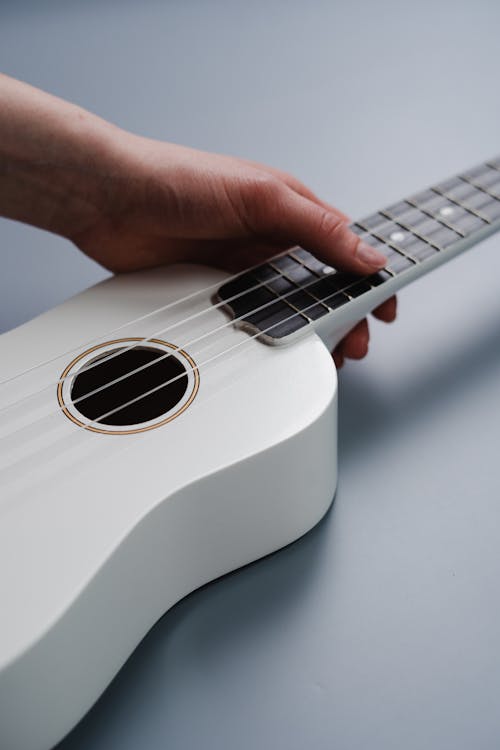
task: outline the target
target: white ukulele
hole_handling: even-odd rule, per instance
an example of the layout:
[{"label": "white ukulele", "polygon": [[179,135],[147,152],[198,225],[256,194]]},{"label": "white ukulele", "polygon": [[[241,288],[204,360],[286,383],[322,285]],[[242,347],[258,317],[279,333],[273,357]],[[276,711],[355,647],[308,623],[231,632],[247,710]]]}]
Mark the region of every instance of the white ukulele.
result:
[{"label": "white ukulele", "polygon": [[4,750],[48,750],[66,734],[90,708],[149,629],[165,611],[197,587],[292,542],[316,524],[331,505],[336,486],[336,374],[328,348],[333,346],[354,324],[397,290],[500,228],[500,159],[496,159],[366,218],[352,228],[389,255],[388,269],[365,279],[333,270],[299,247],[237,277],[199,266],[178,266],[111,278],[0,338],[0,747]]}]

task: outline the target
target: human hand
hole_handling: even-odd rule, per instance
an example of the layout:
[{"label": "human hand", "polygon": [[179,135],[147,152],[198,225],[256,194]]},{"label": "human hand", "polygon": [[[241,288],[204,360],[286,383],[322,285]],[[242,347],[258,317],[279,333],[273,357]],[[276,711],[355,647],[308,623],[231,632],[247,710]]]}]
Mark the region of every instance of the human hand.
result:
[{"label": "human hand", "polygon": [[[122,272],[176,262],[194,262],[214,265],[234,272],[259,263],[294,245],[300,244],[331,265],[362,274],[372,273],[385,265],[385,256],[360,242],[358,237],[348,229],[346,216],[334,207],[322,201],[293,176],[276,169],[242,159],[203,152],[168,143],[154,141],[123,133],[114,143],[116,167],[107,188],[104,209],[88,227],[70,236],[79,248],[110,270]],[[340,343],[333,354],[337,367],[341,367],[345,357],[359,359],[367,354],[369,337],[368,323],[365,318]],[[373,312],[376,318],[389,322],[395,319],[397,299],[391,298]]]},{"label": "human hand", "polygon": [[[322,201],[294,177],[273,168],[236,158],[212,154],[132,135],[74,105],[0,74],[0,215],[33,224],[71,239],[82,251],[112,271],[123,272],[176,262],[208,263],[234,271],[260,263],[291,246],[301,245],[330,265],[361,274],[371,274],[385,265],[386,259],[348,229],[347,217],[334,207]],[[361,358],[367,353],[369,335],[367,320],[363,320],[340,342],[333,355],[339,367],[346,357]],[[393,297],[374,311],[375,317],[388,322],[396,317],[396,301]]]}]

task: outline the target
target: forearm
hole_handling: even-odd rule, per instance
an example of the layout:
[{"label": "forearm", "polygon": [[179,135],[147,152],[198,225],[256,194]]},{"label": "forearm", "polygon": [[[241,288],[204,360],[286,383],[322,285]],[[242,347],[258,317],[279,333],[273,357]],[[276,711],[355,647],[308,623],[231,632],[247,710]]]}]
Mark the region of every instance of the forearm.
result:
[{"label": "forearm", "polygon": [[122,131],[103,120],[78,107],[25,84],[0,74],[0,215],[28,223],[68,237],[82,231],[96,220],[111,199],[113,181],[118,178],[118,164],[114,144],[119,138]]}]

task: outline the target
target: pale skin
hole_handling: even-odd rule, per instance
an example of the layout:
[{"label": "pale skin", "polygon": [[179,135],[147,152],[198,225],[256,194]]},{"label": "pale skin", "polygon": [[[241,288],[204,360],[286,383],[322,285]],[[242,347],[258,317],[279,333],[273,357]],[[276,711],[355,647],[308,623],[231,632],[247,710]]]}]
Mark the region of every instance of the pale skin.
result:
[{"label": "pale skin", "polygon": [[[366,275],[384,267],[387,258],[360,241],[348,228],[348,219],[340,210],[325,202],[293,176],[274,168],[242,159],[200,151],[131,134],[74,105],[11,78],[0,74],[0,215],[22,221],[66,237],[91,258],[116,273],[184,261],[210,264],[236,271],[264,260],[289,247],[301,244],[330,265]],[[367,320],[361,321],[343,340],[332,354],[338,367],[348,358],[361,359],[368,351],[369,333]],[[396,298],[391,298],[373,312],[374,316],[388,323],[396,317]]]}]

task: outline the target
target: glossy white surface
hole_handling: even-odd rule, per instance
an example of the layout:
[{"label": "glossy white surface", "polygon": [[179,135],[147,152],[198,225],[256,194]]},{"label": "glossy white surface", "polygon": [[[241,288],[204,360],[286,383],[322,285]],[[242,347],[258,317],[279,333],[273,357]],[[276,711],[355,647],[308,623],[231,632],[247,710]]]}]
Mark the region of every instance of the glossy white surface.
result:
[{"label": "glossy white surface", "polygon": [[[4,611],[0,627],[0,740],[10,750],[48,750],[86,713],[143,637],[166,610],[197,587],[290,543],[317,523],[330,505],[336,488],[336,375],[329,353],[312,332],[292,347],[268,348],[233,327],[222,311],[210,305],[211,284],[225,275],[191,265],[113,278],[0,338],[0,361],[10,363],[0,373],[2,380],[12,378],[1,390],[0,600]],[[78,427],[63,413],[56,400],[56,384],[63,368],[76,354],[56,356],[96,337],[96,321],[100,332],[120,325],[121,336],[146,337],[153,330],[166,330],[172,344],[181,346],[196,363],[201,385],[191,405],[171,422],[141,434],[100,434]],[[132,297],[139,321],[128,324]],[[207,341],[204,333],[222,328]],[[187,302],[174,303],[202,289]],[[144,318],[167,304],[160,313]]]},{"label": "glossy white surface", "polygon": [[[500,610],[497,602],[500,573],[500,483],[498,477],[500,350],[499,241],[495,237],[401,293],[399,323],[388,328],[373,322],[371,352],[364,363],[350,363],[340,376],[340,484],[332,514],[298,544],[189,597],[158,623],[99,703],[61,747],[65,750],[119,750],[271,748],[338,750],[461,750],[497,748],[500,731]],[[498,46],[500,8],[488,0],[397,3],[268,2],[264,3],[56,2],[2,4],[0,57],[3,69],[77,101],[137,132],[267,161],[297,174],[317,191],[356,218],[499,151]],[[57,238],[5,222],[1,228],[0,322],[6,329],[105,275]]]}]

